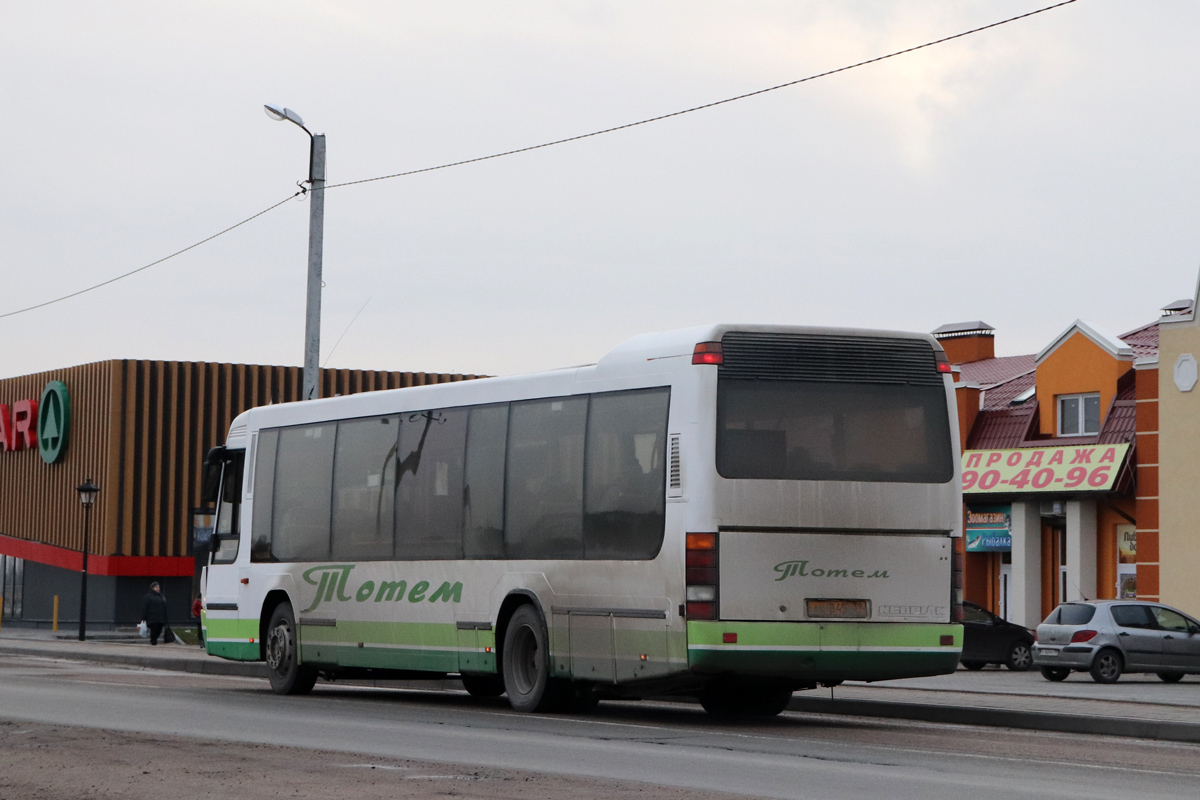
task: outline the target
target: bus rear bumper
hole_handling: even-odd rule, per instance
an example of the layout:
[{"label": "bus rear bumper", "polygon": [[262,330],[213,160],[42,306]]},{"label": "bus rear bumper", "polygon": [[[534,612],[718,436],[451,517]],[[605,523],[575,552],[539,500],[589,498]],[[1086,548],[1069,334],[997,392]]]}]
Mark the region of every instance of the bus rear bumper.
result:
[{"label": "bus rear bumper", "polygon": [[688,666],[693,673],[790,678],[799,681],[828,682],[846,680],[871,681],[947,674],[955,671],[961,651],[963,628],[960,624],[893,623],[688,621]]}]

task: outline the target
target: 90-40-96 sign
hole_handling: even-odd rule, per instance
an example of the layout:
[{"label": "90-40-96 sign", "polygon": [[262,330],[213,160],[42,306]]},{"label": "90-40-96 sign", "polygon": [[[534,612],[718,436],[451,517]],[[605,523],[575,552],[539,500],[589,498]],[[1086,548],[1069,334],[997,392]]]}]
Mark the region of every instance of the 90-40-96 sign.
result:
[{"label": "90-40-96 sign", "polygon": [[994,493],[1112,491],[1129,448],[1127,444],[1013,449],[1009,450],[975,450],[963,452],[962,461],[962,482],[964,494]]}]

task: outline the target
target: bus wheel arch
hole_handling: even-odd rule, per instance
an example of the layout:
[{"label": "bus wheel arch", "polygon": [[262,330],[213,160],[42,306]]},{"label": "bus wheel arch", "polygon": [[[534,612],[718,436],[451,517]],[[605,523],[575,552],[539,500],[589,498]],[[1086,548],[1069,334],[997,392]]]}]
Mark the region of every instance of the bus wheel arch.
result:
[{"label": "bus wheel arch", "polygon": [[510,704],[514,710],[521,712],[550,712],[562,709],[573,686],[567,681],[554,678],[551,674],[552,665],[550,657],[548,624],[538,602],[518,601],[514,603],[510,614],[503,616],[502,637],[498,634],[498,640],[504,643],[499,649],[499,668]]},{"label": "bus wheel arch", "polygon": [[272,689],[276,694],[301,695],[311,692],[317,678],[317,669],[300,663],[298,626],[290,601],[283,601],[274,606],[267,628],[266,640],[263,645],[268,669],[268,676]]},{"label": "bus wheel arch", "polygon": [[544,621],[546,618],[542,606],[535,594],[527,590],[515,590],[505,597],[498,612],[494,640],[497,674],[502,677],[502,666],[504,655],[504,643],[509,623],[514,613],[523,605],[532,605],[541,615]]},{"label": "bus wheel arch", "polygon": [[280,589],[276,589],[269,592],[264,599],[259,618],[258,633],[259,650],[260,660],[266,661],[266,646],[270,622],[276,608],[283,603],[290,603],[290,598],[286,592]]}]

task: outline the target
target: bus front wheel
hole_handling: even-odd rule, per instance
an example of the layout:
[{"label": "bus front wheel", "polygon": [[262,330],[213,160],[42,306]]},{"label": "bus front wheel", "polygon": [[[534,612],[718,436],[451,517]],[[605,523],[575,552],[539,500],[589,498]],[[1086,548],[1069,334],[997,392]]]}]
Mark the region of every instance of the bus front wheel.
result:
[{"label": "bus front wheel", "polygon": [[318,676],[315,669],[299,663],[298,648],[298,634],[293,611],[290,603],[284,602],[275,608],[268,625],[265,643],[265,654],[270,684],[275,694],[308,694],[314,686]]},{"label": "bus front wheel", "polygon": [[519,712],[552,711],[560,707],[563,691],[562,682],[551,678],[547,629],[544,619],[537,609],[530,605],[522,605],[513,614],[506,629],[502,654],[502,671],[504,688],[513,709]]}]

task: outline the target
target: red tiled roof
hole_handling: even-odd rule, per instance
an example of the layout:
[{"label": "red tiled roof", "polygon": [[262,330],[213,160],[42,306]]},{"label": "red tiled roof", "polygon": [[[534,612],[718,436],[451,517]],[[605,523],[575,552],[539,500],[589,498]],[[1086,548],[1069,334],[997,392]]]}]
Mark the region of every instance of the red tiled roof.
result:
[{"label": "red tiled roof", "polygon": [[1008,449],[1020,447],[1038,419],[1036,398],[1021,405],[1001,410],[985,410],[980,412],[968,437],[966,449],[975,450]]},{"label": "red tiled roof", "polygon": [[1136,406],[1135,385],[1131,380],[1118,394],[1114,401],[1096,443],[1105,444],[1113,444],[1128,443],[1134,441],[1136,430]]},{"label": "red tiled roof", "polygon": [[1035,358],[1033,354],[1003,357],[989,359],[957,365],[963,380],[977,383],[983,387],[987,388],[1006,381],[1035,369]]},{"label": "red tiled roof", "polygon": [[1030,372],[986,389],[983,395],[983,411],[1010,409],[1012,400],[1035,385],[1035,372]]},{"label": "red tiled roof", "polygon": [[1159,344],[1159,326],[1157,321],[1133,330],[1118,337],[1133,349],[1134,356],[1138,358],[1157,356]]}]

